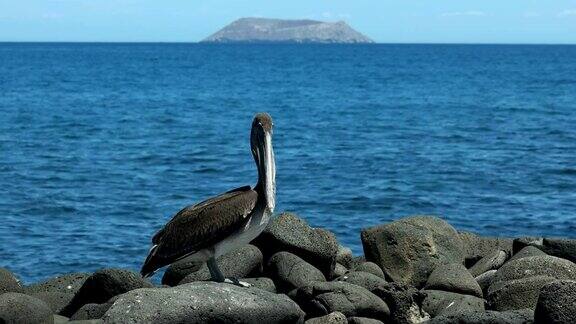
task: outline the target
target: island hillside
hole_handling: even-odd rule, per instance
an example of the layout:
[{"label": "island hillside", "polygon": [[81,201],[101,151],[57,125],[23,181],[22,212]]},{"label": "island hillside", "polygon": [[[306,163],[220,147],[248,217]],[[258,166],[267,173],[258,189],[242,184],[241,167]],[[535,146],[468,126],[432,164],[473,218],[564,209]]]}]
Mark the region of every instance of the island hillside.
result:
[{"label": "island hillside", "polygon": [[371,39],[356,31],[343,21],[337,22],[324,22],[312,20],[289,20],[258,18],[242,18],[233,22],[222,29],[203,40],[201,42],[214,43],[340,43],[344,44],[367,43],[374,43]]}]

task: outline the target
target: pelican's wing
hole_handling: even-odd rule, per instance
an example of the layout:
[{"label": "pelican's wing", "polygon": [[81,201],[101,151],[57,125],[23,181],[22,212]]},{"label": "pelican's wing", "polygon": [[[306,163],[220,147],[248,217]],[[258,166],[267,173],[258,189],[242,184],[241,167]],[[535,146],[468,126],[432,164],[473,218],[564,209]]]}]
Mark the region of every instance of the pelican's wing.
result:
[{"label": "pelican's wing", "polygon": [[230,191],[197,204],[183,209],[174,216],[152,239],[153,246],[142,268],[141,274],[145,276],[152,274],[156,270],[188,255],[213,245],[247,224],[249,216],[256,204],[258,196],[256,191],[247,186]]}]

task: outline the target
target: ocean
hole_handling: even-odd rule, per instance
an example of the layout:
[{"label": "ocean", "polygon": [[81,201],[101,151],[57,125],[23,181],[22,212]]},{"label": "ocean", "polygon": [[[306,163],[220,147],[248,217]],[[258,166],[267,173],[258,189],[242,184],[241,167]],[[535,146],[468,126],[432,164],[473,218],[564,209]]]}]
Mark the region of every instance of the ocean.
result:
[{"label": "ocean", "polygon": [[181,208],[233,188],[255,184],[257,175],[249,147],[250,124],[255,112],[268,111],[275,121],[274,142],[277,164],[277,212],[293,211],[315,226],[333,230],[341,243],[361,255],[360,229],[416,214],[439,215],[458,229],[486,235],[515,237],[529,235],[576,238],[576,46],[484,45],[279,45],[2,43],[0,47],[0,263],[29,283],[66,272],[91,271],[107,266],[139,270],[149,248],[152,235]]}]

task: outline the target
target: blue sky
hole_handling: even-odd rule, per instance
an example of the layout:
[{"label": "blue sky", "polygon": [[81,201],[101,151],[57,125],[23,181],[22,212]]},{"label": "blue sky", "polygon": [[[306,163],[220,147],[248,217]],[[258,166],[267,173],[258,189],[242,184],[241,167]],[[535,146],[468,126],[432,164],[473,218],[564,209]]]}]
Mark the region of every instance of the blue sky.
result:
[{"label": "blue sky", "polygon": [[308,18],[331,21],[345,20],[358,30],[379,42],[410,43],[426,42],[447,43],[567,43],[576,44],[576,0],[479,0],[475,1],[455,0],[299,0],[283,1],[261,0],[40,0],[0,0],[0,41],[148,41],[181,42],[198,41],[237,18],[250,16],[280,18]]}]

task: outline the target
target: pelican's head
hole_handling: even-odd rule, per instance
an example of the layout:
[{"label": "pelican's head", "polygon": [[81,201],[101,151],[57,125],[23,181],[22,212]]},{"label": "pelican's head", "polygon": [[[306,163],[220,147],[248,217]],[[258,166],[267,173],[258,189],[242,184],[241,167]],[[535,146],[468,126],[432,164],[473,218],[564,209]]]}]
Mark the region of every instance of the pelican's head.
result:
[{"label": "pelican's head", "polygon": [[266,194],[267,207],[273,210],[275,205],[275,165],[274,154],[272,146],[272,133],[273,124],[271,116],[266,113],[260,113],[255,116],[252,124],[251,135],[251,150],[257,165],[259,178],[258,180],[258,184],[264,191],[265,196]]}]

